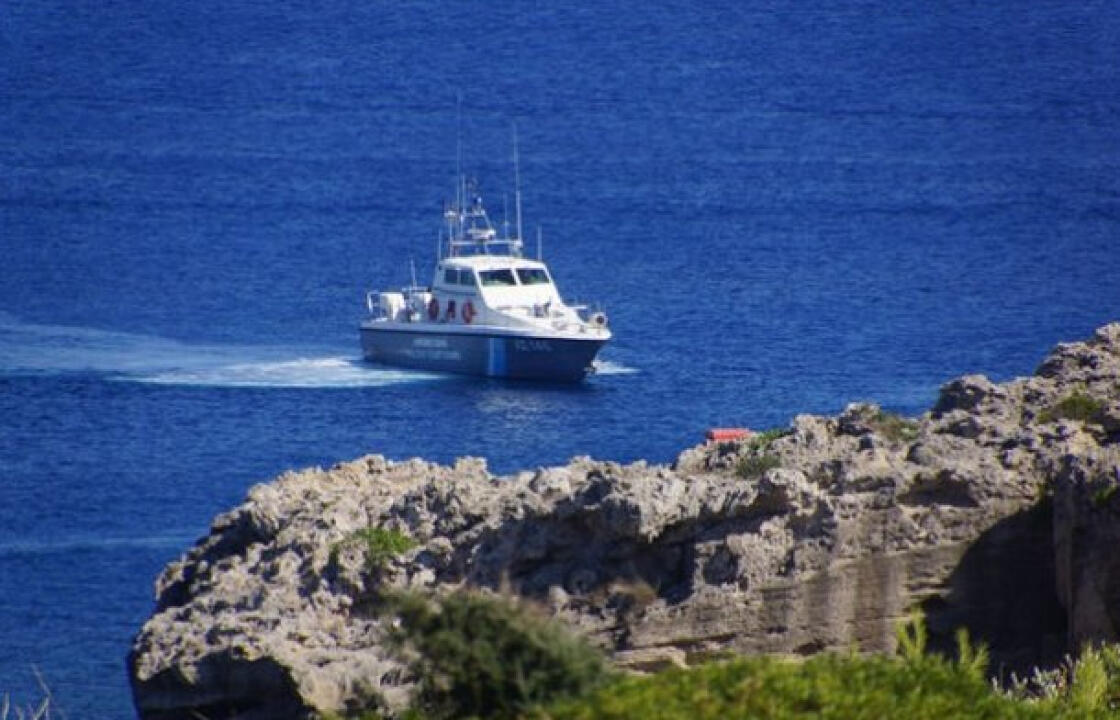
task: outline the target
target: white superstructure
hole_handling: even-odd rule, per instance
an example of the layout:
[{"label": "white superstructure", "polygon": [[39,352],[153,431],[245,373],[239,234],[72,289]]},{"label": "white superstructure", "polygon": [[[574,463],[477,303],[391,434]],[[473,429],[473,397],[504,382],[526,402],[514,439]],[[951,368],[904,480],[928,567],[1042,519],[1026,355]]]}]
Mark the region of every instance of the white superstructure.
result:
[{"label": "white superstructure", "polygon": [[[456,203],[444,210],[445,233],[431,286],[412,285],[399,291],[367,293],[370,317],[361,324],[363,347],[368,359],[402,365],[499,376],[568,379],[587,373],[599,348],[611,338],[605,313],[579,305],[565,304],[545,263],[524,256],[521,236],[498,236],[477,193],[466,204],[467,185],[460,179]],[[520,196],[517,192],[517,225],[520,229]]]}]

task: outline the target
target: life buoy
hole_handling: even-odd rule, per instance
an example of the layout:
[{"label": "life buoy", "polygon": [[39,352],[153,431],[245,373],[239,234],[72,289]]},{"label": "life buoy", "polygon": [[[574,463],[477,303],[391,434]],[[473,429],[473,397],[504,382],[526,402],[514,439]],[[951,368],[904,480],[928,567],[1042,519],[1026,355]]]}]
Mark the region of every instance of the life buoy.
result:
[{"label": "life buoy", "polygon": [[464,305],[462,311],[462,318],[464,323],[469,324],[471,323],[475,315],[475,311],[472,303],[468,300]]},{"label": "life buoy", "polygon": [[437,299],[433,297],[430,301],[428,305],[428,315],[431,320],[436,320],[439,314],[439,303]]}]

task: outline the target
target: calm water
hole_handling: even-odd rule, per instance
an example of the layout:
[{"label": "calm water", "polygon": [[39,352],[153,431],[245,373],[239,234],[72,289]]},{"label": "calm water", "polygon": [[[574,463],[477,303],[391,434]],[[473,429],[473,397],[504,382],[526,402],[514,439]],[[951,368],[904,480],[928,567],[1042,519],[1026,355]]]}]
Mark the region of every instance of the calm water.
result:
[{"label": "calm water", "polygon": [[[1110,3],[853,3],[829,12],[774,2],[603,5],[320,2],[87,3],[16,0],[0,4],[0,508],[0,687],[25,705],[39,698],[32,667],[38,667],[70,718],[126,718],[133,715],[123,662],[132,636],[150,611],[154,576],[254,484],[287,469],[379,452],[397,458],[484,455],[499,472],[563,462],[573,455],[668,461],[714,424],[776,425],[801,412],[831,413],[860,398],[912,413],[928,405],[941,381],[974,370],[1002,379],[1030,372],[1051,346],[1120,316],[1120,17]],[[566,296],[603,302],[616,332],[604,372],[575,388],[447,378],[364,366],[357,357],[357,328],[365,289],[405,284],[409,259],[429,274],[441,205],[454,184],[456,96],[462,92],[465,159],[500,217],[504,192],[511,206],[510,125],[519,124],[526,230],[543,227],[545,254]]]}]

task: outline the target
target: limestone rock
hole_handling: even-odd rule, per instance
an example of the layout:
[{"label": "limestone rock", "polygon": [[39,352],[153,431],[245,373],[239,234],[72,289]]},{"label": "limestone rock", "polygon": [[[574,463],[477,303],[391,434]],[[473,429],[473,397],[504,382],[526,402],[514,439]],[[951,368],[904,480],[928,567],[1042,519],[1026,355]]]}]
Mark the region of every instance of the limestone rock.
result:
[{"label": "limestone rock", "polygon": [[[134,641],[129,663],[135,702],[141,718],[290,718],[376,706],[392,716],[407,704],[411,681],[407,669],[385,649],[376,604],[380,587],[441,591],[464,586],[521,594],[538,602],[606,649],[624,666],[646,670],[727,651],[806,654],[829,650],[890,651],[896,622],[916,606],[925,607],[935,646],[962,625],[991,645],[994,661],[1007,670],[1047,661],[1083,640],[1115,638],[1120,620],[1120,569],[1115,558],[1120,477],[1120,328],[1119,324],[1100,329],[1089,342],[1060,345],[1033,377],[997,384],[979,375],[947,382],[933,410],[918,418],[899,418],[874,405],[852,404],[837,418],[798,415],[785,435],[704,444],[684,451],[671,467],[574,459],[567,465],[496,478],[479,459],[460,459],[453,467],[370,456],[330,468],[291,473],[251,490],[245,503],[215,519],[208,536],[166,568],[156,583],[156,608]],[[391,530],[411,537],[416,546],[373,564],[357,533],[369,527]],[[1091,422],[1056,416],[1054,409],[1073,392],[1087,394],[1101,405]]]},{"label": "limestone rock", "polygon": [[1056,478],[1054,499],[1056,567],[1062,604],[1069,610],[1068,646],[1079,649],[1085,642],[1120,641],[1120,555],[1115,551],[1120,545],[1120,446],[1111,445],[1082,455],[1069,454],[1061,458]]}]

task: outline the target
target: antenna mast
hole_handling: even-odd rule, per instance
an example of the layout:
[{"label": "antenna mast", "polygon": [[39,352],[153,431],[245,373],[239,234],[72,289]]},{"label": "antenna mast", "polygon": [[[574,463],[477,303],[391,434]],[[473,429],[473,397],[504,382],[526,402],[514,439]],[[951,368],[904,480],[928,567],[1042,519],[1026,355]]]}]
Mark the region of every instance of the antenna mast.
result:
[{"label": "antenna mast", "polygon": [[516,122],[513,125],[513,155],[515,170],[515,205],[516,223],[517,239],[520,243],[523,239],[522,230],[521,195],[520,186],[518,140]]},{"label": "antenna mast", "polygon": [[465,199],[464,197],[465,193],[463,186],[462,161],[463,150],[462,147],[462,96],[461,92],[457,96],[457,156],[456,179],[456,192],[455,211],[459,216],[459,222],[462,223],[462,215]]},{"label": "antenna mast", "polygon": [[508,204],[508,196],[503,192],[503,234],[508,240],[509,234]]}]

